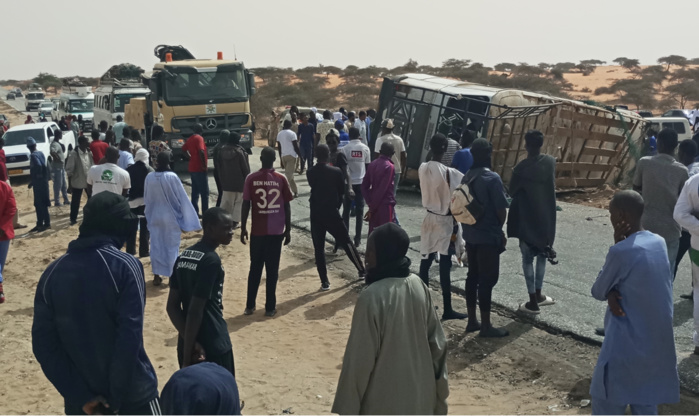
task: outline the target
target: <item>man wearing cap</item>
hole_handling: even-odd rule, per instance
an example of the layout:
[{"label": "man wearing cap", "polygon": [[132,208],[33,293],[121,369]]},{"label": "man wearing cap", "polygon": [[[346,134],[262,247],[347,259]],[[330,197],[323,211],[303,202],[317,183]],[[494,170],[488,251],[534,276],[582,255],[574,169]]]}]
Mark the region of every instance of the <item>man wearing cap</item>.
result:
[{"label": "man wearing cap", "polygon": [[133,414],[160,415],[156,374],[144,349],[143,328],[145,301],[145,286],[143,266],[137,258],[119,251],[127,237],[132,221],[136,220],[125,197],[109,192],[104,192],[91,198],[84,207],[84,218],[78,238],[69,244],[67,253],[49,265],[41,277],[36,291],[32,332],[33,351],[45,375],[64,398],[66,414]]},{"label": "man wearing cap", "polygon": [[29,189],[34,189],[34,205],[36,210],[37,224],[30,232],[40,232],[51,228],[49,211],[48,209],[50,205],[49,184],[50,171],[49,171],[44,154],[36,149],[36,140],[30,136],[27,140],[27,146],[30,151],[30,178]]},{"label": "man wearing cap", "polygon": [[404,143],[401,137],[393,133],[394,123],[392,119],[384,119],[381,124],[381,133],[377,139],[374,150],[374,159],[378,158],[383,143],[390,143],[393,147],[395,152],[392,157],[392,160],[395,168],[394,195],[395,196],[398,185],[407,170],[407,155]]}]

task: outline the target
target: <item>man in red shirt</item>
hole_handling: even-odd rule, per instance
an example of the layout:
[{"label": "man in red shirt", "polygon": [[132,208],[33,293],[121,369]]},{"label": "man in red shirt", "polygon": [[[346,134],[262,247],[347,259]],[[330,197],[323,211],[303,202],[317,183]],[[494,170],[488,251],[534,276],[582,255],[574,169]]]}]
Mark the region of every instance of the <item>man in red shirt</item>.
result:
[{"label": "man in red shirt", "polygon": [[250,270],[248,278],[248,290],[245,315],[251,315],[255,309],[256,298],[261,279],[263,268],[267,268],[265,316],[271,317],[276,314],[276,289],[283,239],[286,246],[291,242],[290,230],[291,222],[290,202],[293,198],[288,181],[285,176],[274,171],[273,167],[276,157],[274,149],[270,147],[265,147],[261,154],[262,169],[247,176],[244,187],[241,228],[241,242],[245,244],[248,237],[247,219],[252,206],[252,227],[250,239]]},{"label": "man in red shirt", "polygon": [[7,256],[9,250],[10,242],[14,237],[13,219],[17,211],[15,198],[12,190],[9,184],[0,180],[0,303],[4,303],[5,297],[3,287],[3,280],[4,268]]},{"label": "man in red shirt", "polygon": [[98,130],[93,130],[91,135],[92,141],[89,146],[90,150],[92,153],[94,164],[99,164],[101,160],[105,157],[107,148],[110,147],[108,143],[100,140],[100,134]]},{"label": "man in red shirt", "polygon": [[6,157],[5,152],[3,148],[5,143],[3,138],[1,136],[0,138],[0,181],[5,182],[9,181],[8,180],[8,175],[6,165]]},{"label": "man in red shirt", "polygon": [[[191,196],[191,201],[194,208],[200,216],[208,209],[209,199],[209,190],[207,168],[208,168],[207,149],[202,135],[203,131],[203,126],[198,123],[193,126],[193,133],[187,140],[181,150],[189,157],[188,171],[190,172],[192,185]],[[198,200],[200,195],[202,200],[202,210],[200,215],[199,213]]]}]

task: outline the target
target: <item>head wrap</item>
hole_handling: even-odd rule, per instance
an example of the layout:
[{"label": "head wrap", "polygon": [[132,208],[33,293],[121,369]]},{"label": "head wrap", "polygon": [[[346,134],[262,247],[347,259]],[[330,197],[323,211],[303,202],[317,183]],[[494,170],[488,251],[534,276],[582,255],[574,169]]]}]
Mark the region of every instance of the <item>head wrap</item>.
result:
[{"label": "head wrap", "polygon": [[127,199],[120,195],[107,191],[103,191],[91,197],[83,208],[83,222],[80,227],[80,237],[89,237],[99,235],[104,235],[117,238],[123,246],[132,222],[138,219],[138,216],[132,213],[129,205]]},{"label": "head wrap", "polygon": [[35,146],[37,143],[34,138],[30,136],[30,137],[27,138],[27,147],[31,146]]},{"label": "head wrap", "polygon": [[368,238],[373,239],[373,246],[375,253],[376,265],[371,269],[367,271],[367,277],[366,281],[368,285],[384,278],[409,277],[411,260],[406,257],[410,242],[408,234],[399,226],[394,223],[388,223],[374,229]]},{"label": "head wrap", "polygon": [[344,130],[344,122],[341,120],[337,120],[334,125],[337,130],[342,131]]},{"label": "head wrap", "polygon": [[150,156],[148,150],[144,149],[145,148],[140,148],[136,153],[134,157],[135,162],[142,162],[147,165]]},{"label": "head wrap", "polygon": [[208,362],[204,362],[181,369],[174,373],[162,390],[161,399],[163,414],[174,415],[240,415],[240,400],[236,381],[232,374],[222,367],[216,364]]}]

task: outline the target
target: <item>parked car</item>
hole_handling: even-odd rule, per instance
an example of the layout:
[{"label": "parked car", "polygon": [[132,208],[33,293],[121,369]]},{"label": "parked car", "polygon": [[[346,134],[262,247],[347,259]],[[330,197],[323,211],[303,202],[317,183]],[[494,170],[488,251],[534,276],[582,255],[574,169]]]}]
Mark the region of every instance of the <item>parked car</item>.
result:
[{"label": "parked car", "polygon": [[651,111],[643,110],[639,110],[635,112],[641,116],[641,117],[648,118],[654,117],[653,113]]},{"label": "parked car", "polygon": [[15,88],[14,93],[16,97],[23,97],[23,94],[21,89],[19,88]]},{"label": "parked car", "polygon": [[660,117],[683,117],[689,119],[690,111],[690,110],[675,109],[667,111]]},{"label": "parked car", "polygon": [[680,141],[692,138],[692,130],[688,119],[684,117],[656,117],[647,119],[651,124],[652,129],[657,132],[665,128],[669,128],[675,130],[678,134],[678,140]]},{"label": "parked car", "polygon": [[16,96],[15,97],[15,93],[11,92],[7,94],[6,99],[9,100],[15,100]]},{"label": "parked car", "polygon": [[[54,122],[44,122],[42,123],[20,125],[10,129],[4,134],[5,144],[4,149],[6,156],[6,166],[10,177],[29,175],[29,158],[30,152],[26,145],[28,136],[34,138],[37,143],[37,150],[43,152],[48,162],[50,159],[50,145],[54,137],[54,132],[59,129],[58,125]],[[63,136],[61,142],[66,148],[67,152],[71,151],[75,146],[76,141],[72,131],[63,132]]]},{"label": "parked car", "polygon": [[40,104],[38,109],[37,110],[38,114],[43,112],[46,117],[50,117],[54,107],[53,103],[49,101],[45,101]]}]

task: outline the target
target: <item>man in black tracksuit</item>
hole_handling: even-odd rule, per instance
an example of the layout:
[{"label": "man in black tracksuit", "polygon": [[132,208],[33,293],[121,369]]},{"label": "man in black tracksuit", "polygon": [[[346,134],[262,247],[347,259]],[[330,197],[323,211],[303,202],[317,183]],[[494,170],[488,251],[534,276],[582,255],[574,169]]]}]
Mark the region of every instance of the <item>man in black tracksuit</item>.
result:
[{"label": "man in black tracksuit", "polygon": [[35,296],[32,335],[33,351],[46,376],[64,398],[66,414],[103,413],[107,411],[122,414],[160,414],[156,374],[145,352],[143,342],[143,323],[145,303],[145,286],[143,266],[134,256],[119,251],[126,239],[130,224],[135,219],[125,198],[110,192],[104,192],[91,197],[84,208],[84,218],[78,239],[70,243],[66,254],[52,263],[41,276]]},{"label": "man in black tracksuit", "polygon": [[347,228],[339,212],[339,208],[343,202],[345,190],[345,177],[340,169],[328,165],[329,149],[327,145],[321,144],[316,148],[317,164],[308,170],[307,175],[308,182],[311,188],[310,206],[312,239],[315,251],[316,264],[321,281],[321,290],[330,290],[330,285],[327,275],[325,252],[325,241],[326,233],[330,233],[338,245],[344,248],[349,258],[358,270],[360,278],[367,274],[364,265],[355,246],[352,242]]}]

